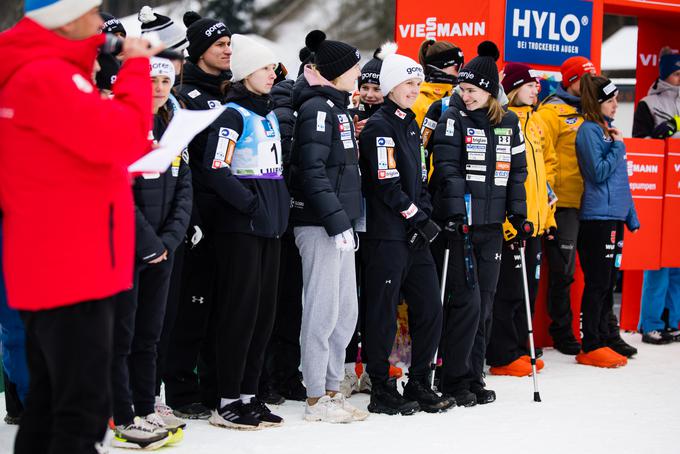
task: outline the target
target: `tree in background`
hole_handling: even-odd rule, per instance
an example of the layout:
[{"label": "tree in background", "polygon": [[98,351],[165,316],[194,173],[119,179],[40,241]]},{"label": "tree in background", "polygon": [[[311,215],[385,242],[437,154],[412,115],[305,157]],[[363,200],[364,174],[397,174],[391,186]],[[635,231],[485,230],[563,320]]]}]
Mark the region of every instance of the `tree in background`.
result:
[{"label": "tree in background", "polygon": [[233,33],[253,33],[253,16],[255,12],[254,5],[254,0],[207,0],[204,4],[204,11],[206,16],[222,19]]}]

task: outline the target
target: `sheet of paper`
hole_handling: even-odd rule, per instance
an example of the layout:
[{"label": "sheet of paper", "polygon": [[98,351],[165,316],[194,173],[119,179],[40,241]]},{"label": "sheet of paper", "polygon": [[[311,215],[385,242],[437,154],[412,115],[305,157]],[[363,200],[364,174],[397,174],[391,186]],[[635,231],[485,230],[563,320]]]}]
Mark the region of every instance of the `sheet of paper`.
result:
[{"label": "sheet of paper", "polygon": [[159,143],[159,147],[153,150],[131,165],[127,170],[132,173],[165,172],[171,164],[174,158],[180,154],[194,137],[216,120],[225,108],[221,107],[213,109],[194,111],[184,109],[176,111],[169,125]]}]

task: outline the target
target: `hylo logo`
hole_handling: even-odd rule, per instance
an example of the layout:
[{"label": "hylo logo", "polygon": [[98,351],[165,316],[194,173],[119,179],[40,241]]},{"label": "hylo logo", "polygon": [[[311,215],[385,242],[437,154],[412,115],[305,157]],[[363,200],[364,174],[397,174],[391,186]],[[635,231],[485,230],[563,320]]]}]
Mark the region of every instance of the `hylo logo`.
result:
[{"label": "hylo logo", "polygon": [[557,28],[557,20],[556,13],[543,11],[529,10],[521,11],[516,7],[513,11],[513,26],[512,35],[516,37],[520,35],[520,29],[522,29],[522,36],[528,39],[531,35],[531,29],[533,24],[535,32],[533,36],[538,39],[542,39],[546,22],[548,22],[547,39],[553,41],[560,41],[561,39],[568,42],[573,42],[577,40],[581,31],[581,26],[587,26],[589,23],[589,17],[583,16],[580,20],[573,14],[566,14],[561,20],[559,24],[559,34]]}]

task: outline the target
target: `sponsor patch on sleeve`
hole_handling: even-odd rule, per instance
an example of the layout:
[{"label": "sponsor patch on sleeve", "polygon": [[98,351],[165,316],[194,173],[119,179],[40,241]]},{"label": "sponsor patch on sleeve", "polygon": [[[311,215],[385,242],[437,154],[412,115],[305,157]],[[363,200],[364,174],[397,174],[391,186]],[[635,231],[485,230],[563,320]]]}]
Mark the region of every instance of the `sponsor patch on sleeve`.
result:
[{"label": "sponsor patch on sleeve", "polygon": [[387,148],[385,147],[377,147],[377,151],[378,167],[379,170],[387,170],[388,168],[387,153]]},{"label": "sponsor patch on sleeve", "polygon": [[447,119],[445,135],[448,136],[454,136],[455,128],[455,119]]},{"label": "sponsor patch on sleeve", "polygon": [[188,93],[188,95],[191,99],[195,99],[197,97],[201,95],[200,90],[199,92],[196,88]]},{"label": "sponsor patch on sleeve", "polygon": [[400,176],[399,171],[396,169],[389,169],[385,170],[379,170],[378,173],[378,178],[379,180],[390,179],[396,178]]},{"label": "sponsor patch on sleeve", "polygon": [[411,204],[406,210],[402,211],[401,210],[401,214],[405,219],[409,219],[412,217],[417,213],[418,209],[412,202]]},{"label": "sponsor patch on sleeve", "polygon": [[485,175],[466,174],[466,180],[468,181],[485,182],[486,178]]},{"label": "sponsor patch on sleeve", "polygon": [[321,132],[325,132],[325,128],[326,112],[321,111],[317,111],[316,124],[316,131]]},{"label": "sponsor patch on sleeve", "polygon": [[513,147],[512,148],[511,152],[513,156],[514,155],[521,153],[525,151],[525,144],[523,143],[517,146]]},{"label": "sponsor patch on sleeve", "polygon": [[426,117],[423,122],[423,127],[426,128],[433,130],[436,128],[437,122],[431,119]]},{"label": "sponsor patch on sleeve", "polygon": [[239,139],[239,134],[234,130],[230,128],[220,128],[219,131],[219,137],[231,140],[235,142]]},{"label": "sponsor patch on sleeve", "polygon": [[394,147],[395,143],[392,137],[376,137],[376,145],[380,147]]}]

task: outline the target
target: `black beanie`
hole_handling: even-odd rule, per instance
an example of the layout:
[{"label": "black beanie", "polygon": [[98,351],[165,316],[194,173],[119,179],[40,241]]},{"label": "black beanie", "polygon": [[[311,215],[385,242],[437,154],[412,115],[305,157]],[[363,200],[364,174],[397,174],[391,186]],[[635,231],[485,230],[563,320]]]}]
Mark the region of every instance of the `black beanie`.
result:
[{"label": "black beanie", "polygon": [[110,34],[122,33],[123,37],[126,37],[127,35],[126,31],[119,19],[108,13],[100,12],[100,16],[101,16],[104,23],[102,30],[103,33],[112,33]]},{"label": "black beanie", "polygon": [[478,56],[469,61],[458,74],[458,83],[468,83],[476,86],[488,92],[494,97],[498,96],[499,88],[499,76],[496,61],[500,55],[498,48],[492,41],[484,41],[477,47]]},{"label": "black beanie", "polygon": [[464,63],[464,55],[462,49],[454,46],[441,52],[425,57],[425,61],[426,65],[431,65],[441,70],[442,69],[456,65],[460,68]]},{"label": "black beanie", "polygon": [[352,46],[343,42],[327,40],[325,33],[319,30],[314,30],[307,35],[305,41],[307,48],[314,53],[313,60],[319,73],[325,78],[330,81],[335,79],[359,63],[361,56],[358,50]]},{"label": "black beanie", "polygon": [[95,78],[97,88],[101,90],[104,89],[111,90],[113,83],[114,83],[120,68],[120,62],[113,55],[101,52],[97,58],[100,68],[100,70],[96,73]]},{"label": "black beanie", "polygon": [[379,78],[384,58],[388,55],[396,53],[397,45],[392,42],[386,42],[375,51],[372,59],[367,62],[361,69],[361,74],[358,80],[358,88],[361,88],[362,85],[368,83],[374,84],[379,86],[380,82]]},{"label": "black beanie", "polygon": [[191,10],[183,15],[183,21],[187,29],[187,38],[189,45],[187,49],[188,55],[188,60],[195,64],[207,49],[219,39],[226,36],[231,38],[231,33],[227,26],[222,22],[214,19],[204,18]]},{"label": "black beanie", "polygon": [[312,53],[307,47],[303,47],[299,52],[299,59],[301,63],[299,67],[298,74],[298,78],[304,71],[304,69],[305,65],[306,65],[312,61],[313,54]]}]

